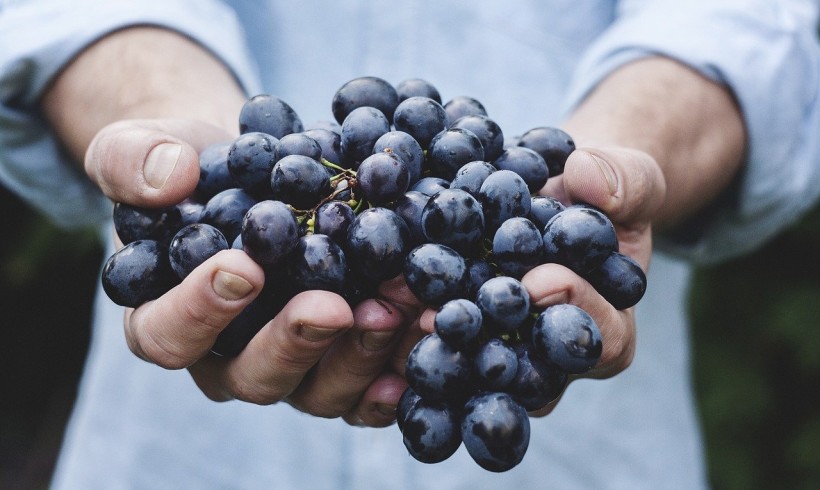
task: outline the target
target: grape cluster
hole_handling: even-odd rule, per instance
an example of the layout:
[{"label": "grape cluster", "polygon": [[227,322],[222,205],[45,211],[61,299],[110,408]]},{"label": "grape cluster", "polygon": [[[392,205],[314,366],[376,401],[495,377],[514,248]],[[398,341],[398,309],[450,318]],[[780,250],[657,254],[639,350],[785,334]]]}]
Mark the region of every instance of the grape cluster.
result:
[{"label": "grape cluster", "polygon": [[406,368],[407,389],[398,405],[397,420],[409,453],[420,462],[433,463],[449,458],[462,444],[481,467],[498,473],[518,465],[527,450],[530,427],[527,412],[545,407],[563,391],[569,375],[584,373],[597,363],[602,349],[601,333],[592,318],[579,307],[561,303],[536,312],[520,279],[537,264],[560,263],[583,277],[619,310],[635,305],[644,293],[647,279],[637,262],[619,253],[615,229],[606,214],[586,204],[564,205],[551,197],[535,195],[551,176],[559,175],[575,146],[569,135],[557,128],[537,127],[509,141],[478,99],[460,95],[443,104],[437,88],[422,79],[409,79],[395,86],[378,77],[360,77],[343,84],[331,99],[332,119],[306,129],[297,114],[283,99],[263,93],[249,99],[239,113],[240,136],[232,141],[213,145],[200,152],[200,179],[193,194],[177,205],[152,210],[116,202],[113,215],[116,232],[124,246],[110,257],[101,273],[104,290],[115,303],[133,308],[162,295],[215,253],[228,248],[241,249],[264,268],[266,281],[262,293],[222,331],[211,350],[221,356],[234,356],[298,292],[317,289],[338,293],[352,305],[375,295],[379,282],[401,275],[419,300],[437,309],[434,332],[421,339],[408,356]]}]

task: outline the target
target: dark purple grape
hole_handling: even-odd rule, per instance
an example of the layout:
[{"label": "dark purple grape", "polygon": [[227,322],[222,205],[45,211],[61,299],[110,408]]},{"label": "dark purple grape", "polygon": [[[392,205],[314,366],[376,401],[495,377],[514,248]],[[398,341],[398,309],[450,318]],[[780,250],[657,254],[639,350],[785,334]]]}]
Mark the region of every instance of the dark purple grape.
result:
[{"label": "dark purple grape", "polygon": [[482,326],[482,318],[481,311],[472,301],[465,299],[455,299],[449,301],[440,307],[434,316],[434,328],[440,338],[452,347],[458,350],[463,350],[478,337]]},{"label": "dark purple grape", "polygon": [[342,124],[346,117],[357,108],[368,106],[377,109],[386,117],[390,123],[393,119],[393,114],[399,102],[398,95],[395,88],[389,83],[381,78],[370,76],[353,78],[340,87],[332,98],[331,109],[336,121]]},{"label": "dark purple grape", "polygon": [[520,146],[514,146],[504,150],[498,157],[491,162],[494,166],[500,170],[510,170],[518,174],[526,183],[531,194],[537,193],[547,182],[549,175],[548,169],[546,163],[540,155],[534,151]]},{"label": "dark purple grape", "polygon": [[404,220],[408,227],[410,235],[410,241],[415,247],[426,241],[421,222],[422,212],[430,197],[417,191],[406,191],[405,194],[394,202],[392,208],[394,212]]},{"label": "dark purple grape", "polygon": [[563,173],[565,164],[568,157],[575,149],[575,144],[572,138],[565,132],[557,128],[549,127],[538,127],[529,130],[520,137],[517,142],[518,146],[529,148],[537,152],[545,161],[547,165],[551,176],[556,176]]},{"label": "dark purple grape", "polygon": [[257,263],[269,265],[278,263],[296,248],[299,237],[297,221],[291,208],[281,201],[267,200],[258,203],[251,207],[247,212],[242,223],[241,233],[244,251]]},{"label": "dark purple grape", "polygon": [[488,115],[486,110],[482,103],[473,97],[465,96],[456,96],[444,104],[444,108],[448,117],[448,120],[452,123],[463,117],[470,115],[475,115],[486,116]]},{"label": "dark purple grape", "polygon": [[376,108],[364,106],[355,109],[342,121],[341,144],[342,156],[354,163],[354,167],[372,154],[375,143],[381,136],[390,131],[390,123],[384,114]]},{"label": "dark purple grape", "polygon": [[530,424],[527,412],[506,393],[487,393],[474,396],[466,403],[461,428],[463,441],[470,456],[484,469],[495,472],[502,472],[510,470],[521,462],[528,448],[530,436]]},{"label": "dark purple grape", "polygon": [[341,136],[341,124],[335,121],[327,120],[318,120],[309,125],[305,127],[305,132],[306,132],[318,129],[331,131]]},{"label": "dark purple grape", "polygon": [[559,304],[548,307],[540,313],[532,329],[532,342],[537,354],[549,363],[554,365],[566,373],[575,374],[584,373],[593,367],[599,360],[602,350],[602,340],[599,328],[589,314],[582,309],[572,304]]},{"label": "dark purple grape", "polygon": [[523,277],[527,272],[543,262],[544,254],[544,245],[541,233],[531,221],[522,217],[513,217],[504,222],[495,233],[492,244],[493,260],[501,272],[505,275],[519,279]]},{"label": "dark purple grape", "polygon": [[392,152],[380,152],[367,157],[360,165],[357,171],[356,180],[359,189],[370,204],[380,206],[397,200],[407,191],[409,184],[409,172],[406,163],[396,154]]},{"label": "dark purple grape", "polygon": [[399,429],[403,430],[405,420],[410,411],[420,402],[421,397],[417,394],[408,386],[402,394],[397,404],[396,411],[396,422]]},{"label": "dark purple grape", "polygon": [[355,218],[355,214],[351,207],[346,203],[341,201],[329,201],[318,208],[315,215],[314,232],[318,234],[323,234],[328,236],[341,246],[346,243],[348,228]]},{"label": "dark purple grape", "polygon": [[554,216],[565,209],[565,207],[561,202],[554,198],[546,196],[533,196],[531,199],[531,209],[528,217],[542,233],[548,221]]},{"label": "dark purple grape", "polygon": [[420,301],[428,305],[436,307],[442,305],[448,301],[463,296],[466,279],[466,264],[462,256],[451,248],[440,244],[426,243],[415,248],[408,254],[404,269],[404,277],[409,288]]},{"label": "dark purple grape", "polygon": [[481,203],[485,219],[485,224],[490,238],[502,223],[511,217],[525,217],[529,214],[531,207],[531,197],[528,187],[522,178],[514,172],[509,170],[499,170],[487,176],[479,191],[479,199]]},{"label": "dark purple grape", "polygon": [[466,298],[474,300],[480,287],[488,280],[496,276],[496,272],[492,266],[485,260],[481,259],[466,259],[467,267],[467,274],[465,290]]},{"label": "dark purple grape", "polygon": [[502,129],[495,121],[484,115],[466,115],[451,123],[450,128],[457,128],[469,130],[477,136],[481,143],[484,151],[484,160],[489,161],[493,161],[501,155],[504,149],[504,137]]},{"label": "dark purple grape", "polygon": [[611,304],[617,309],[621,310],[629,308],[637,304],[646,292],[647,278],[641,266],[632,258],[616,251],[611,253],[602,264],[584,275],[585,279]]},{"label": "dark purple grape", "polygon": [[470,374],[470,360],[468,355],[453,348],[441,339],[435,332],[422,338],[409,353],[406,364],[405,377],[410,386],[423,400],[431,402],[462,402],[468,394]]},{"label": "dark purple grape", "polygon": [[288,261],[288,275],[293,281],[295,291],[318,290],[325,290],[341,294],[345,288],[348,271],[345,255],[340,246],[326,235],[320,234],[313,234],[299,238],[296,248],[292,253]]},{"label": "dark purple grape", "polygon": [[396,130],[406,132],[416,139],[423,149],[427,148],[435,135],[447,128],[447,115],[441,104],[430,98],[417,96],[406,99],[400,103],[396,108],[393,122]]},{"label": "dark purple grape", "polygon": [[452,180],[458,170],[467,163],[478,160],[484,160],[484,152],[481,142],[477,136],[467,129],[452,128],[443,131],[434,136],[429,144],[426,156],[426,164],[434,176],[440,177],[446,180]]},{"label": "dark purple grape", "polygon": [[428,81],[418,78],[410,78],[403,81],[396,85],[396,89],[400,102],[410,97],[417,96],[427,97],[432,99],[441,104],[442,100],[437,88]]},{"label": "dark purple grape", "polygon": [[194,269],[219,251],[228,249],[229,245],[223,234],[216,228],[210,225],[202,223],[195,223],[183,227],[174,237],[171,241],[168,249],[170,266],[181,280],[187,277]]},{"label": "dark purple grape", "polygon": [[248,100],[243,106],[239,115],[239,123],[240,133],[259,132],[268,134],[278,139],[286,135],[303,131],[303,124],[294,110],[284,101],[278,97],[266,94],[259,94]]},{"label": "dark purple grape", "polygon": [[570,206],[553,217],[545,226],[543,237],[545,248],[545,261],[564,265],[580,275],[584,275],[604,262],[611,253],[618,250],[618,242],[616,232],[612,223],[606,215],[599,211],[590,207],[580,206]]},{"label": "dark purple grape", "polygon": [[180,213],[181,226],[185,226],[191,224],[199,222],[203,211],[204,211],[204,204],[190,199],[187,199],[176,205]]},{"label": "dark purple grape", "polygon": [[349,264],[355,273],[375,282],[380,282],[394,277],[401,272],[409,249],[409,231],[403,219],[388,209],[376,207],[365,210],[358,215],[348,229],[347,244],[345,251]]},{"label": "dark purple grape", "polygon": [[113,302],[121,306],[135,308],[146,302],[160,297],[176,285],[179,281],[176,275],[171,268],[168,259],[168,251],[166,246],[154,240],[136,240],[126,245],[110,256],[103,267],[101,280],[104,291]]},{"label": "dark purple grape", "polygon": [[243,190],[238,188],[234,188],[220,192],[209,200],[204,207],[200,220],[202,222],[214,226],[221,231],[227,240],[232,243],[241,232],[242,222],[248,210],[259,201]]},{"label": "dark purple grape", "polygon": [[411,456],[418,461],[429,464],[442,462],[454,454],[462,443],[460,420],[458,413],[446,404],[440,403],[431,403],[422,399],[410,408],[404,419],[402,433],[404,444]]},{"label": "dark purple grape", "polygon": [[547,363],[533,352],[533,346],[529,344],[519,344],[514,347],[517,358],[517,366],[516,375],[505,391],[509,392],[512,397],[528,411],[539,410],[559,397],[568,384],[568,375],[556,367]]},{"label": "dark purple grape", "polygon": [[204,203],[219,192],[236,186],[228,168],[228,154],[231,148],[232,142],[224,142],[211,145],[207,147],[199,154],[200,170],[199,179],[194,194],[197,201]]},{"label": "dark purple grape", "polygon": [[500,338],[491,338],[477,349],[473,358],[473,366],[474,377],[478,385],[482,390],[491,391],[503,391],[514,381],[518,368],[518,360],[515,350]]},{"label": "dark purple grape", "polygon": [[459,189],[463,190],[478,198],[481,186],[486,178],[497,169],[489,163],[484,161],[473,161],[462,166],[456,173],[453,179],[450,183],[450,188]]},{"label": "dark purple grape", "polygon": [[424,161],[424,151],[416,140],[407,133],[400,131],[390,131],[381,136],[375,143],[373,149],[374,154],[388,150],[394,153],[404,161],[408,168],[410,185],[416,183],[421,177]]},{"label": "dark purple grape", "polygon": [[412,186],[410,190],[419,192],[430,197],[445,189],[449,189],[450,182],[444,179],[437,177],[423,177]]},{"label": "dark purple grape", "polygon": [[294,133],[281,137],[275,144],[275,151],[278,160],[290,155],[300,155],[307,156],[317,161],[322,158],[322,148],[317,140],[303,132],[301,133]]},{"label": "dark purple grape", "polygon": [[228,156],[228,169],[236,185],[258,198],[262,198],[270,193],[270,178],[271,172],[278,158],[275,150],[277,139],[268,134],[259,132],[249,132],[241,135],[232,143]]},{"label": "dark purple grape", "polygon": [[529,293],[521,282],[511,277],[503,276],[498,276],[487,281],[480,287],[476,296],[476,303],[482,313],[485,325],[496,331],[503,332],[510,332],[520,327],[529,318],[530,302]]},{"label": "dark purple grape", "polygon": [[319,144],[321,151],[321,158],[344,168],[349,168],[347,161],[342,158],[341,143],[341,127],[339,127],[339,132],[335,132],[328,129],[316,128],[307,130],[301,133],[311,138]]},{"label": "dark purple grape", "polygon": [[272,198],[291,205],[296,209],[305,210],[312,208],[332,192],[330,177],[325,168],[320,162],[310,157],[302,155],[289,155],[279,160],[275,165],[269,177]]},{"label": "dark purple grape", "polygon": [[424,235],[429,242],[444,244],[464,255],[471,255],[481,245],[481,241],[484,231],[484,216],[479,202],[471,195],[465,191],[454,189],[445,189],[429,199],[422,212],[421,223]]},{"label": "dark purple grape", "polygon": [[182,219],[180,211],[176,206],[169,206],[157,208],[146,208],[118,202],[114,204],[113,213],[113,222],[116,233],[122,243],[127,244],[137,240],[154,240],[166,243],[182,226]]}]

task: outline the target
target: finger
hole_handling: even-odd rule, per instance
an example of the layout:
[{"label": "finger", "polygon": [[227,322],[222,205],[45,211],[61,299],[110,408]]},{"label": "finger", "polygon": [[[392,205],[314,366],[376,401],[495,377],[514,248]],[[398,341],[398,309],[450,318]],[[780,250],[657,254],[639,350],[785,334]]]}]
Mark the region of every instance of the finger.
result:
[{"label": "finger", "polygon": [[568,269],[560,265],[551,263],[541,265],[531,270],[521,279],[530,294],[532,304],[538,311],[555,304],[572,304],[581,308],[591,316],[599,328],[602,337],[603,347],[599,361],[593,369],[584,374],[584,377],[604,378],[612,376],[628,367],[634,355],[635,341],[635,325],[633,309],[618,311],[598,293],[590,284]]},{"label": "finger", "polygon": [[105,127],[93,139],[88,148],[85,158],[85,169],[89,177],[111,200],[139,206],[156,207],[179,203],[193,192],[199,177],[199,152],[211,143],[231,140],[231,135],[216,127],[202,122],[180,119],[165,119],[161,120],[131,120],[118,122]]},{"label": "finger", "polygon": [[188,368],[200,388],[209,397],[216,400],[233,398],[261,405],[271,404],[282,400],[295,390],[336,339],[354,325],[353,314],[344,299],[338,295],[327,291],[308,291],[296,295],[275,318],[260,330],[237,357],[231,359],[212,357],[205,358]]},{"label": "finger", "polygon": [[302,384],[288,397],[288,402],[301,410],[314,415],[331,418],[341,416],[355,406],[368,387],[384,370],[385,365],[388,361],[406,323],[404,314],[397,308],[382,301],[370,299],[362,302],[353,311],[354,327],[345,333],[336,340]]},{"label": "finger", "polygon": [[137,356],[169,369],[178,369],[186,367],[207,354],[221,330],[259,294],[264,282],[264,274],[261,268],[244,253],[237,250],[226,250],[218,253],[193,270],[180,284],[161,297],[126,313],[125,332],[128,345]]},{"label": "finger", "polygon": [[407,386],[406,380],[393,372],[384,372],[370,385],[355,408],[344,416],[344,420],[352,425],[375,427],[386,427],[395,421],[398,402]]}]

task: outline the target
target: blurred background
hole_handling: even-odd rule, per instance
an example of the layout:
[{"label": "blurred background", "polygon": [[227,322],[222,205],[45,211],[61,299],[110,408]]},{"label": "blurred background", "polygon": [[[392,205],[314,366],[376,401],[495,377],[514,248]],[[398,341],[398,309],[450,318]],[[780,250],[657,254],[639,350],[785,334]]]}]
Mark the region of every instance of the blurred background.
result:
[{"label": "blurred background", "polygon": [[[704,428],[711,480],[716,489],[820,489],[820,259],[820,208],[753,255],[715,267],[697,270],[691,296],[693,324],[694,381]],[[92,231],[67,232],[55,228],[11,194],[0,187],[0,210],[3,238],[0,242],[0,298],[3,339],[0,366],[3,396],[0,402],[0,489],[46,488],[61,441],[62,431],[72,405],[89,338],[90,310],[103,253]]]}]

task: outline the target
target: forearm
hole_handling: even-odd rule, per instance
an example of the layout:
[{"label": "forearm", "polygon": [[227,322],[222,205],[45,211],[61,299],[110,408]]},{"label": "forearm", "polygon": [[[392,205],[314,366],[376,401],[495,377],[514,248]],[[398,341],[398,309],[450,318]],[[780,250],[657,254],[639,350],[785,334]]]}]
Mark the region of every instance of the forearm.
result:
[{"label": "forearm", "polygon": [[85,50],[59,75],[44,96],[42,103],[44,113],[62,142],[76,161],[81,162],[91,140],[98,131],[107,125],[120,120],[138,118],[186,118],[208,122],[233,134],[238,131],[236,116],[246,97],[230,72],[219,60],[193,41],[171,31],[149,27],[133,27],[110,34]]},{"label": "forearm", "polygon": [[579,146],[617,145],[641,150],[652,156],[660,166],[666,181],[666,199],[652,222],[661,227],[671,225],[691,215],[725,188],[740,168],[744,157],[746,133],[738,107],[728,90],[675,61],[657,57],[633,62],[617,70],[598,86],[566,121],[565,127]]}]

